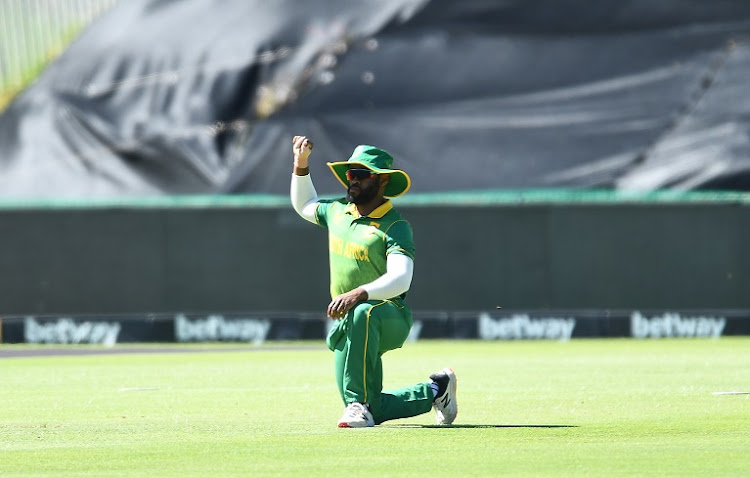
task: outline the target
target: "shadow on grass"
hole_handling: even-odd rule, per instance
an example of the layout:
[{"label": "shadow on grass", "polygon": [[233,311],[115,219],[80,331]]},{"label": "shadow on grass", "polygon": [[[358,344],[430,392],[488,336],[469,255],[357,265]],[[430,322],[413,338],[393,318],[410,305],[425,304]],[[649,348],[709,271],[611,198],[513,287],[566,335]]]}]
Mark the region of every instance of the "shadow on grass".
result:
[{"label": "shadow on grass", "polygon": [[577,428],[577,425],[547,425],[543,424],[533,425],[520,425],[506,424],[502,425],[484,424],[463,424],[441,425],[403,424],[384,424],[380,427],[407,428]]}]

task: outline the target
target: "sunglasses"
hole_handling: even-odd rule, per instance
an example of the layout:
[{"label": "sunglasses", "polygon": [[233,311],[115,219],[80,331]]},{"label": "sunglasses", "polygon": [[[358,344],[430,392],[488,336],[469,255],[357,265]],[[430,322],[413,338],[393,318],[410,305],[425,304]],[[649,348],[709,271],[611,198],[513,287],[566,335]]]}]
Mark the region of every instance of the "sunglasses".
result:
[{"label": "sunglasses", "polygon": [[378,173],[376,173],[368,169],[350,169],[346,171],[346,177],[348,181],[357,180],[363,180],[368,179],[372,177],[377,176]]}]

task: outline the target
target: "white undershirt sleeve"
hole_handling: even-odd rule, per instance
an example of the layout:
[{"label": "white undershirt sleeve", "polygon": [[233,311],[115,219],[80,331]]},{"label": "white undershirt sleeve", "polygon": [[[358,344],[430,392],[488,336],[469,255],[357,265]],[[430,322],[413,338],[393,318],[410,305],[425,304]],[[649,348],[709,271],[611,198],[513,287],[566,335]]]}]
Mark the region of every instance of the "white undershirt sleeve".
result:
[{"label": "white undershirt sleeve", "polygon": [[312,223],[317,224],[315,214],[318,203],[318,196],[309,174],[302,176],[292,174],[290,190],[290,197],[294,210],[304,219]]},{"label": "white undershirt sleeve", "polygon": [[399,296],[409,289],[413,275],[413,261],[408,255],[393,253],[387,256],[386,273],[370,283],[361,286],[367,291],[369,300],[384,300]]}]

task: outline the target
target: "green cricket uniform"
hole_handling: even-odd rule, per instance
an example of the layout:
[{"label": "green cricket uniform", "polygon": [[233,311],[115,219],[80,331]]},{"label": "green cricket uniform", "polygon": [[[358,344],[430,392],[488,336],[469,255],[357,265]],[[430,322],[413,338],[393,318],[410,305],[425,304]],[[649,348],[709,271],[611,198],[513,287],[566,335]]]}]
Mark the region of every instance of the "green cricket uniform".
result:
[{"label": "green cricket uniform", "polygon": [[[359,303],[334,325],[327,338],[328,347],[335,353],[336,375],[340,393],[345,405],[353,402],[368,403],[376,424],[391,419],[409,417],[428,412],[432,408],[433,394],[428,381],[390,392],[382,392],[382,355],[403,345],[407,338],[413,322],[411,311],[404,301],[406,293],[400,296],[384,300],[370,300]],[[404,254],[414,259],[415,251],[411,225],[394,209],[389,199],[367,216],[360,216],[355,205],[342,200],[320,201],[316,211],[316,222],[329,230],[329,243],[331,294],[333,298],[372,281],[386,273],[387,254]]]}]

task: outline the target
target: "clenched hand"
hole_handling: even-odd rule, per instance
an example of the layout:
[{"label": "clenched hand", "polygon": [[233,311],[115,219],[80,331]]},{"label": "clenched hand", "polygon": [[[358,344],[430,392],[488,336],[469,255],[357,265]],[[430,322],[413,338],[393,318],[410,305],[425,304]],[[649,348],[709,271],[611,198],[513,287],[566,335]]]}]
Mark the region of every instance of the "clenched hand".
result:
[{"label": "clenched hand", "polygon": [[368,299],[368,295],[366,291],[360,287],[335,297],[328,306],[327,311],[327,316],[335,320],[339,320],[345,317],[349,310],[354,307],[357,303]]}]

